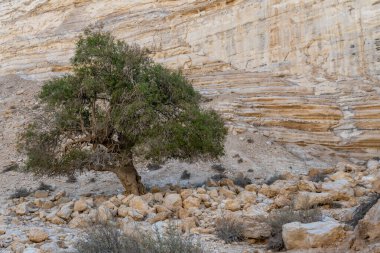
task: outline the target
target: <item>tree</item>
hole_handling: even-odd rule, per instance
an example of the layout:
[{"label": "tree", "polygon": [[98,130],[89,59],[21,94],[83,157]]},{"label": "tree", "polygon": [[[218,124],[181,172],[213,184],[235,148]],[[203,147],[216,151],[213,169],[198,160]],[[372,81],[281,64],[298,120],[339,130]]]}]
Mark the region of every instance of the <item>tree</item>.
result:
[{"label": "tree", "polygon": [[44,113],[35,119],[20,137],[21,151],[27,155],[25,164],[26,170],[38,175],[71,175],[77,171],[93,170],[98,171],[110,171],[116,173],[127,193],[140,194],[145,191],[133,162],[135,155],[155,162],[163,162],[167,159],[174,158],[189,160],[200,158],[216,158],[224,153],[223,147],[226,131],[223,121],[215,111],[202,109],[200,105],[201,96],[193,88],[187,79],[178,71],[168,69],[150,59],[147,51],[135,45],[131,46],[122,41],[116,39],[108,33],[101,30],[87,29],[76,44],[75,56],[71,60],[73,73],[46,81],[39,95],[44,107]]}]

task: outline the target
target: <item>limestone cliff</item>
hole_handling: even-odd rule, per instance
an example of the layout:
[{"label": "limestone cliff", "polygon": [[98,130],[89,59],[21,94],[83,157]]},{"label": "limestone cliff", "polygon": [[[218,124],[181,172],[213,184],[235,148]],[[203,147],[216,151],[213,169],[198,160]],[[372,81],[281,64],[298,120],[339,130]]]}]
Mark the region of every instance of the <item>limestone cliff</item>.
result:
[{"label": "limestone cliff", "polygon": [[350,151],[355,155],[380,156],[380,0],[338,0],[334,1],[308,0],[134,0],[127,1],[111,0],[2,0],[0,4],[0,75],[15,74],[32,79],[44,79],[52,75],[61,74],[69,71],[68,64],[73,52],[74,42],[83,28],[99,21],[116,36],[129,42],[135,42],[151,49],[155,58],[169,66],[183,68],[193,80],[195,87],[205,95],[213,99],[212,105],[223,113],[231,125],[241,129],[257,128],[285,143],[320,144],[339,150]]}]

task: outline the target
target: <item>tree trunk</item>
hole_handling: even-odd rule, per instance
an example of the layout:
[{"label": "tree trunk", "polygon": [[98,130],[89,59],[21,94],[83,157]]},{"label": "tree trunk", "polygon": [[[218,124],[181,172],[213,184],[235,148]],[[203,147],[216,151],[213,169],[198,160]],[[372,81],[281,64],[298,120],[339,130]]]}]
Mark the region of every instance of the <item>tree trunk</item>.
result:
[{"label": "tree trunk", "polygon": [[116,169],[112,171],[115,172],[122,184],[125,189],[125,193],[126,195],[133,194],[137,195],[144,194],[146,191],[144,186],[141,182],[141,178],[138,174],[133,164],[133,162],[130,162],[124,166],[116,168]]}]

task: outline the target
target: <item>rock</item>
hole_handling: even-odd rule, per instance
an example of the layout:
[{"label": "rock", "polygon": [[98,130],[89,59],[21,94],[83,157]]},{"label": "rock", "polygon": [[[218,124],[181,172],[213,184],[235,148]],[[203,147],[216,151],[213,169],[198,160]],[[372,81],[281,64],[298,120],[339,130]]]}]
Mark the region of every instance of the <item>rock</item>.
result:
[{"label": "rock", "polygon": [[256,203],[256,196],[255,192],[247,191],[246,190],[241,192],[240,192],[237,197],[241,200],[244,205],[247,204],[252,204]]},{"label": "rock", "polygon": [[314,192],[316,191],[316,186],[315,188],[314,182],[305,180],[300,180],[299,182],[298,180],[297,186],[299,191],[303,191]]},{"label": "rock", "polygon": [[88,205],[85,199],[81,199],[79,200],[74,203],[74,207],[73,210],[78,212],[82,212],[86,210],[88,207]]},{"label": "rock", "polygon": [[236,197],[236,193],[232,191],[227,189],[224,187],[223,187],[219,189],[219,195],[224,197],[225,198],[230,198],[232,199]]},{"label": "rock", "polygon": [[44,190],[37,190],[36,192],[35,190],[34,197],[37,198],[47,198],[49,196],[49,192]]},{"label": "rock", "polygon": [[53,217],[49,219],[50,222],[57,225],[64,224],[66,223],[65,220],[64,220],[61,218],[57,216],[53,216]]},{"label": "rock", "polygon": [[380,162],[378,160],[370,159],[372,160],[368,160],[367,165],[366,165],[368,170],[377,170],[380,166]]},{"label": "rock", "polygon": [[27,248],[22,252],[25,253],[42,253],[41,250],[37,249],[38,248],[29,247]]},{"label": "rock", "polygon": [[147,223],[148,222],[152,224],[160,221],[163,221],[169,218],[171,214],[170,210],[168,213],[168,211],[166,212],[161,212],[156,214],[152,217],[147,219]]},{"label": "rock", "polygon": [[332,247],[338,244],[345,238],[346,234],[345,230],[343,225],[333,221],[328,221],[326,222],[318,222],[303,224],[299,222],[294,222],[283,225],[282,235],[286,249],[288,250],[295,249],[300,249],[321,248]]},{"label": "rock", "polygon": [[323,192],[330,192],[335,200],[348,200],[352,197],[354,196],[354,192],[352,184],[346,179],[339,179],[333,182],[324,182],[321,187]]},{"label": "rock", "polygon": [[63,205],[57,213],[56,215],[61,218],[67,220],[68,220],[73,212],[73,203],[71,202],[68,203]]},{"label": "rock", "polygon": [[66,192],[64,191],[60,191],[56,193],[53,198],[56,202],[57,201],[62,198],[66,196]]},{"label": "rock", "polygon": [[241,209],[241,204],[239,203],[241,203],[239,199],[228,199],[225,202],[225,206],[223,207],[227,210],[233,211],[237,211]]},{"label": "rock", "polygon": [[192,189],[182,189],[180,194],[183,200],[184,199],[185,199],[192,195],[193,192]]},{"label": "rock", "polygon": [[173,210],[177,210],[182,207],[182,199],[180,194],[167,194],[164,199],[163,204],[166,207],[170,210],[175,211]]},{"label": "rock", "polygon": [[201,203],[201,200],[198,198],[191,196],[187,198],[183,201],[183,205],[185,209],[193,208],[196,207],[194,208],[199,208]]},{"label": "rock", "polygon": [[337,172],[329,176],[330,179],[334,181],[335,181],[339,180],[344,179],[350,182],[354,181],[353,180],[351,174],[346,172],[340,171]]},{"label": "rock", "polygon": [[245,218],[257,220],[264,220],[268,218],[269,217],[268,210],[269,209],[268,205],[267,205],[263,203],[258,203],[260,204],[253,205],[249,207],[245,210],[243,212],[243,216],[244,220]]},{"label": "rock", "polygon": [[250,185],[246,185],[245,188],[246,191],[255,192],[255,193],[257,192],[259,187],[257,185],[253,184],[248,184]]},{"label": "rock", "polygon": [[123,217],[124,217],[128,216],[129,208],[126,206],[125,205],[121,205],[118,209],[118,216]]},{"label": "rock", "polygon": [[194,217],[188,217],[184,219],[183,219],[181,223],[181,226],[182,232],[186,233],[190,233],[190,230],[193,228],[197,227],[198,222],[196,218]]},{"label": "rock", "polygon": [[22,203],[16,206],[16,207],[15,211],[17,215],[25,215],[29,213],[29,210],[28,203],[24,202],[25,203]]},{"label": "rock", "polygon": [[129,202],[129,206],[139,212],[143,216],[147,214],[149,210],[149,207],[145,200],[144,200],[139,196],[134,196]]},{"label": "rock", "polygon": [[332,202],[333,200],[332,195],[329,193],[323,193],[303,192],[299,192],[296,196],[294,200],[294,208],[297,210],[304,209],[308,209],[313,206],[316,206],[324,204],[328,204]]},{"label": "rock", "polygon": [[356,228],[356,231],[357,237],[367,242],[380,242],[380,198],[375,205],[367,212],[362,220],[360,220]]},{"label": "rock", "polygon": [[243,218],[244,227],[244,231],[243,232],[245,237],[249,239],[255,239],[260,240],[265,239],[270,237],[271,233],[271,226],[264,220],[259,219],[255,218],[250,218],[244,217],[246,218]]},{"label": "rock", "polygon": [[48,239],[49,236],[45,229],[39,228],[31,228],[28,233],[28,237],[31,242],[38,243],[42,242]]},{"label": "rock", "polygon": [[69,227],[72,228],[80,228],[87,227],[90,223],[91,225],[91,218],[86,215],[84,215],[82,214],[78,216],[73,218],[69,223]]},{"label": "rock", "polygon": [[41,253],[55,253],[60,252],[60,249],[56,242],[53,242],[45,244],[40,247]]},{"label": "rock", "polygon": [[98,207],[98,211],[97,216],[99,220],[105,222],[111,220],[112,220],[113,216],[112,213],[109,208],[104,205],[102,205]]}]

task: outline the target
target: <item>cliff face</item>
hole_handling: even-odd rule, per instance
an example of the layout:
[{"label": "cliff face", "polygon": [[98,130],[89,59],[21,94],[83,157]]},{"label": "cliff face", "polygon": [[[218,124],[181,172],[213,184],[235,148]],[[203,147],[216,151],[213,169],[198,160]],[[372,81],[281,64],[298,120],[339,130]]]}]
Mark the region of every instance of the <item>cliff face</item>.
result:
[{"label": "cliff face", "polygon": [[15,74],[32,79],[42,79],[69,71],[68,64],[73,52],[74,42],[83,28],[100,20],[116,36],[129,42],[135,42],[152,49],[155,59],[169,66],[185,69],[194,82],[195,87],[205,95],[213,99],[212,105],[222,113],[236,129],[258,128],[277,139],[287,143],[312,144],[322,144],[338,150],[349,150],[358,155],[380,155],[380,83],[380,0],[339,0],[335,1],[293,0],[142,0],[121,1],[113,0],[92,1],[88,0],[6,0],[0,2],[0,75]]}]

